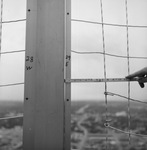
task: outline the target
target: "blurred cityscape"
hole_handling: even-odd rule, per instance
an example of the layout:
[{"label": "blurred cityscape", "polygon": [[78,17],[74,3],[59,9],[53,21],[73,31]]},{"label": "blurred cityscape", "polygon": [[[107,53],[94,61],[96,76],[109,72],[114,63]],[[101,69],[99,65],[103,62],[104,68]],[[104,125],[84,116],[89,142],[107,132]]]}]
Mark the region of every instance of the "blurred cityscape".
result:
[{"label": "blurred cityscape", "polygon": [[[23,148],[22,138],[23,136],[23,118],[17,118],[15,119],[8,119],[0,120],[0,150],[22,150]],[[10,118],[15,116],[19,116],[23,114],[23,103],[21,102],[15,101],[17,102],[5,101],[0,101],[0,118],[10,117]]]},{"label": "blurred cityscape", "polygon": [[[108,146],[108,150],[147,150],[147,109],[145,105],[132,103],[131,106],[130,110],[131,116],[130,125],[130,129],[132,133],[136,134],[137,135],[132,135],[129,139],[129,135],[114,129],[105,128],[106,118],[105,103],[103,102],[89,101],[74,101],[73,100],[71,110],[72,108],[71,115],[71,149],[74,150],[106,150]],[[128,127],[129,121],[128,122],[127,102],[111,101],[113,102],[109,102],[108,107],[109,125],[118,129],[126,132],[128,131]],[[107,136],[107,141],[106,139]]]},{"label": "blurred cityscape", "polygon": [[[71,150],[106,150],[108,147],[108,150],[147,150],[147,110],[146,105],[138,103],[131,103],[130,112],[131,115],[130,124],[131,135],[129,141],[129,135],[119,131],[120,130],[128,133],[128,113],[127,102],[117,101],[112,101],[108,103],[108,112],[107,114],[109,119],[108,119],[110,126],[115,128],[106,128],[104,124],[106,123],[106,107],[104,102],[100,101],[72,101],[71,106]],[[0,150],[23,150],[23,145],[22,141],[23,135],[23,118],[12,119],[0,120]],[[0,102],[0,118],[18,116],[23,114],[23,102]],[[106,139],[107,136],[107,141]]]}]

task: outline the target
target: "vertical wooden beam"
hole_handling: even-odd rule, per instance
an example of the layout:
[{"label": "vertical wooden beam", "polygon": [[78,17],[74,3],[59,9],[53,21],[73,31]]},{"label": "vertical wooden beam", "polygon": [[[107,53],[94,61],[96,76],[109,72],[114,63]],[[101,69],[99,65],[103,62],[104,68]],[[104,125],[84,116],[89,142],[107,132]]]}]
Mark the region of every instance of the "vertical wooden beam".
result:
[{"label": "vertical wooden beam", "polygon": [[[66,16],[65,23],[65,36],[66,34],[65,43],[65,61],[66,59],[65,64],[65,79],[71,79],[71,0],[66,0],[65,6],[66,6],[65,12]],[[70,150],[71,140],[70,141],[71,137],[71,108],[70,110],[71,106],[71,83],[65,83],[65,141],[64,146],[65,150]]]},{"label": "vertical wooden beam", "polygon": [[27,11],[26,46],[26,57],[25,86],[25,92],[24,99],[25,97],[24,108],[24,133],[23,140],[24,150],[63,150],[64,144],[64,64],[65,34],[64,30],[65,18],[65,4],[64,0],[27,0]]}]

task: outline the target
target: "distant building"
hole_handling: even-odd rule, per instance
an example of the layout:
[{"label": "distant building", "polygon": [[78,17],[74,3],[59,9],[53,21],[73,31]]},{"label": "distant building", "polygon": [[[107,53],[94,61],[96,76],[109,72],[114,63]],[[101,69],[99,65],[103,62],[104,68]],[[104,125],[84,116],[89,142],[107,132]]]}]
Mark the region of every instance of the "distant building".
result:
[{"label": "distant building", "polygon": [[125,116],[123,117],[127,116],[127,113],[124,111],[119,112],[115,113],[115,116],[120,117],[121,116]]}]

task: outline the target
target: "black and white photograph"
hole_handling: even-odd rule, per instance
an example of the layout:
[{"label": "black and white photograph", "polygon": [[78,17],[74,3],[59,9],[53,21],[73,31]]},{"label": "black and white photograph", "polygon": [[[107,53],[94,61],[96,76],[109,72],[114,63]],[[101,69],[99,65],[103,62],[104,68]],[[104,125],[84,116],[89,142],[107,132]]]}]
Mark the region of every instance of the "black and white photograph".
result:
[{"label": "black and white photograph", "polygon": [[147,0],[0,0],[0,150],[147,150],[147,50]]}]

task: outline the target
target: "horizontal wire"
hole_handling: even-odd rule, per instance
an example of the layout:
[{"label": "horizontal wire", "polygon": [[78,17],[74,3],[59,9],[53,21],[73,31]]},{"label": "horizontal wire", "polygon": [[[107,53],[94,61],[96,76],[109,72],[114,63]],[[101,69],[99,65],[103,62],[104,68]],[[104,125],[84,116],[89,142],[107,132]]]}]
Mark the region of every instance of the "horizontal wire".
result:
[{"label": "horizontal wire", "polygon": [[0,85],[0,87],[5,87],[10,86],[23,85],[25,83],[15,83],[11,84],[8,84]]},{"label": "horizontal wire", "polygon": [[97,24],[102,25],[103,24],[104,25],[111,26],[124,27],[129,27],[142,28],[147,28],[147,26],[135,25],[125,25],[117,24],[103,23],[99,22],[89,21],[77,19],[71,19],[71,21],[78,22],[89,23],[93,24]]},{"label": "horizontal wire", "polygon": [[11,119],[23,118],[23,115],[18,115],[16,116],[10,117],[6,117],[0,118],[0,120],[4,120]]},{"label": "horizontal wire", "polygon": [[19,50],[17,51],[13,51],[5,52],[1,52],[0,54],[7,54],[14,53],[25,52],[25,50]]},{"label": "horizontal wire", "polygon": [[[147,57],[134,57],[128,56],[130,57],[126,56],[117,55],[113,54],[105,53],[105,55],[116,57],[125,58],[139,59],[147,59]],[[77,54],[100,54],[104,55],[104,53],[102,52],[81,52],[73,50],[70,51]]]},{"label": "horizontal wire", "polygon": [[18,20],[5,21],[3,21],[1,22],[5,24],[6,23],[10,23],[19,22],[26,21],[26,19],[20,19]]},{"label": "horizontal wire", "polygon": [[[128,97],[120,95],[115,93],[110,92],[106,92],[103,94],[111,96],[116,96],[124,98],[128,100],[128,98]],[[130,98],[129,99],[130,100],[135,102],[144,103],[142,104],[147,104],[147,102],[142,101]]]},{"label": "horizontal wire", "polygon": [[124,131],[120,129],[113,127],[108,123],[106,123],[103,125],[107,128],[109,128],[122,133],[130,135],[143,137],[147,138],[147,135],[139,134],[138,134],[131,132]]}]

